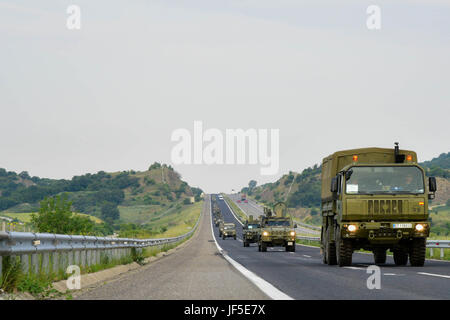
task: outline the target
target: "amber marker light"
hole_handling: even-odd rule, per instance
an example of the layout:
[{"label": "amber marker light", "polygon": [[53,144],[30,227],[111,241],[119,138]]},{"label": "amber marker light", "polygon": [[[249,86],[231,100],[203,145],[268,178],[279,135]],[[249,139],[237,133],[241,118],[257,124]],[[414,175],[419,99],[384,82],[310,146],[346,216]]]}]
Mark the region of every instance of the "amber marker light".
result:
[{"label": "amber marker light", "polygon": [[407,161],[410,162],[412,161],[412,155],[407,155],[406,158]]},{"label": "amber marker light", "polygon": [[424,202],[420,201],[422,202],[419,202],[420,207],[421,206],[424,206]]},{"label": "amber marker light", "polygon": [[353,158],[353,162],[357,162],[358,160],[358,156],[357,155],[353,155],[352,160]]}]

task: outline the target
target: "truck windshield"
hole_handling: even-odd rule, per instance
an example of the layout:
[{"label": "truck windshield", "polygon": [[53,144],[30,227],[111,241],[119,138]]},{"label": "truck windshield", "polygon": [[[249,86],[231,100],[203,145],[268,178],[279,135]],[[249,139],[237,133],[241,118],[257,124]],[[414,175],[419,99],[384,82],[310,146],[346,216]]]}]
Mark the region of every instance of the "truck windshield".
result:
[{"label": "truck windshield", "polygon": [[365,167],[353,167],[348,170],[352,171],[350,178],[346,182],[346,194],[383,194],[387,193],[392,194],[411,193],[415,194],[420,193],[424,193],[424,184],[422,171],[416,167],[384,167],[369,166]]},{"label": "truck windshield", "polygon": [[235,228],[235,226],[226,226],[224,227],[226,230],[230,230]]},{"label": "truck windshield", "polygon": [[248,229],[254,229],[259,228],[259,225],[257,224],[249,224],[248,227]]},{"label": "truck windshield", "polygon": [[290,226],[290,221],[286,220],[269,220],[268,222],[267,220],[267,225],[270,226]]}]

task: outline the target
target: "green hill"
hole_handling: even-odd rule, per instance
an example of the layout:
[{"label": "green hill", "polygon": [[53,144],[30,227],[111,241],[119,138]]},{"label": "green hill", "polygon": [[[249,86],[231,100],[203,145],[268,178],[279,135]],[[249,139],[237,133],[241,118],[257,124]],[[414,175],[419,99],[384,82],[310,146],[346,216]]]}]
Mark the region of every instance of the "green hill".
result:
[{"label": "green hill", "polygon": [[127,171],[108,173],[101,171],[95,174],[87,174],[79,176],[74,176],[71,180],[59,179],[61,180],[30,177],[27,172],[18,173],[8,172],[4,169],[0,169],[0,213],[15,213],[36,212],[39,208],[39,202],[46,197],[66,193],[72,204],[73,211],[91,215],[99,218],[109,224],[117,226],[124,223],[136,223],[140,224],[147,223],[153,214],[162,215],[173,212],[169,209],[177,207],[180,212],[180,207],[189,203],[192,196],[199,202],[202,189],[190,187],[172,167],[164,164],[154,163],[145,172]]}]

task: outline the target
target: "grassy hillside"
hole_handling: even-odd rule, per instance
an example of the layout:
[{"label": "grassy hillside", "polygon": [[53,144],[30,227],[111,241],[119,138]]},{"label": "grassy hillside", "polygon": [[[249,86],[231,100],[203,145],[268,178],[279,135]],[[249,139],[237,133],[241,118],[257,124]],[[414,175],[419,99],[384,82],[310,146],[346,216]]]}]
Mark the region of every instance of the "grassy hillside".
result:
[{"label": "grassy hillside", "polygon": [[[145,211],[141,206],[127,207],[120,207],[121,215],[124,214],[124,220],[134,221],[134,215],[136,211],[140,211],[138,222],[123,224],[119,236],[123,237],[150,238],[157,237],[172,237],[184,234],[193,228],[195,225],[201,212],[203,201],[188,205],[171,205],[166,211]],[[127,216],[131,214],[133,216]]]}]

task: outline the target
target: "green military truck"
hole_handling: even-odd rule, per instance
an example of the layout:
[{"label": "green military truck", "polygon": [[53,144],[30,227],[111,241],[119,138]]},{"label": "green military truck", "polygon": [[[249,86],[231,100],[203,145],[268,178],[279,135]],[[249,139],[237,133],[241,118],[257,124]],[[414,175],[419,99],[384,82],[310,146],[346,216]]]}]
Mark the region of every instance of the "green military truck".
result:
[{"label": "green military truck", "polygon": [[271,208],[264,207],[264,216],[261,216],[259,239],[258,240],[258,251],[266,252],[268,247],[273,247],[278,246],[285,247],[286,251],[295,252],[295,246],[296,234],[294,229],[297,225],[294,225],[291,217],[287,216],[287,210],[286,206],[283,202],[279,202],[273,206],[273,212]]},{"label": "green military truck", "polygon": [[259,220],[255,220],[251,214],[246,222],[243,227],[243,246],[245,247],[249,247],[250,243],[257,243],[259,239],[260,235],[260,222]]},{"label": "green military truck", "polygon": [[400,150],[396,142],[394,149],[376,148],[367,148],[339,151],[323,159],[322,167],[321,214],[322,212],[321,248],[324,264],[344,266],[351,265],[353,251],[361,249],[372,251],[376,265],[386,263],[386,251],[391,250],[396,265],[406,265],[409,257],[411,266],[424,266],[427,239],[430,232],[430,226],[428,210],[428,200],[433,199],[436,189],[436,178],[430,177],[426,185],[424,170],[417,163],[417,156],[414,151]]},{"label": "green military truck", "polygon": [[233,237],[235,241],[236,239],[236,227],[234,223],[223,223],[223,227],[221,231],[221,235],[223,240],[224,240],[228,237]]}]

